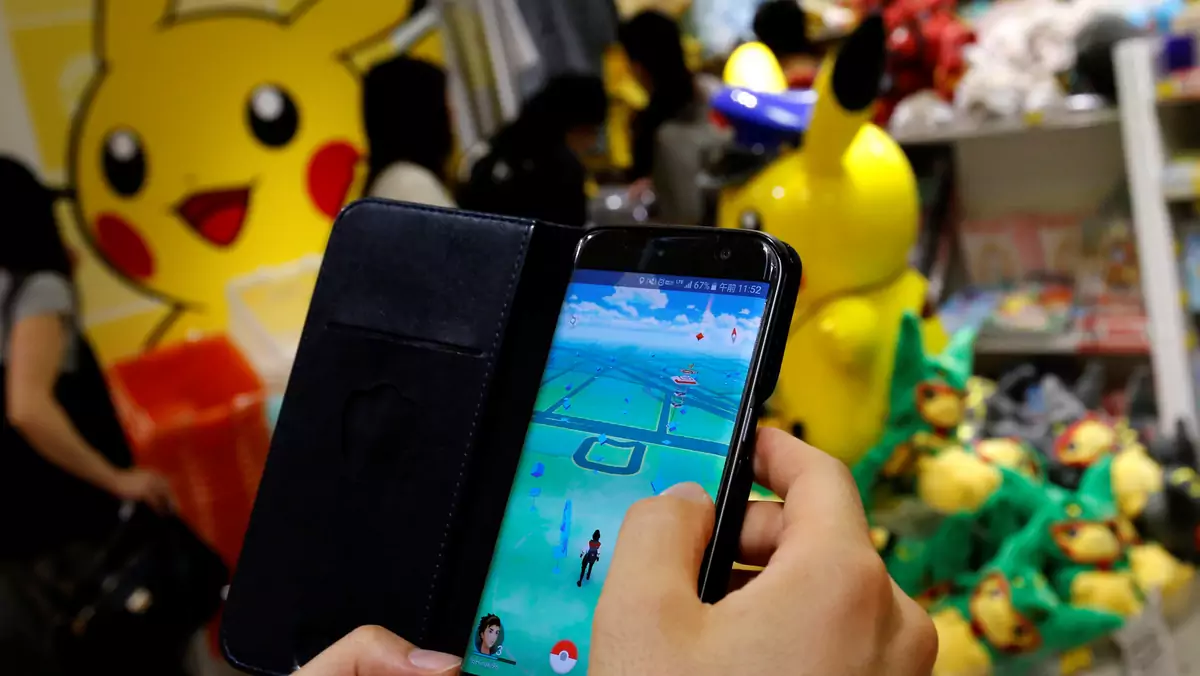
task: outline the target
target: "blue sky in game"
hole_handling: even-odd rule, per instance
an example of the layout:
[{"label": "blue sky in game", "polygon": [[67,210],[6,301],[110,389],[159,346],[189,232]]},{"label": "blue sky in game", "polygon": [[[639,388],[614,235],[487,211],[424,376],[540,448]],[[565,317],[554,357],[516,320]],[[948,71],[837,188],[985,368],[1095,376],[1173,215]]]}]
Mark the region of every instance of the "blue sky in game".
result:
[{"label": "blue sky in game", "polygon": [[570,286],[567,300],[559,320],[558,335],[564,343],[596,343],[608,346],[636,345],[648,349],[669,349],[675,352],[696,352],[717,356],[750,358],[758,335],[765,303],[763,298],[669,290],[575,283]]}]

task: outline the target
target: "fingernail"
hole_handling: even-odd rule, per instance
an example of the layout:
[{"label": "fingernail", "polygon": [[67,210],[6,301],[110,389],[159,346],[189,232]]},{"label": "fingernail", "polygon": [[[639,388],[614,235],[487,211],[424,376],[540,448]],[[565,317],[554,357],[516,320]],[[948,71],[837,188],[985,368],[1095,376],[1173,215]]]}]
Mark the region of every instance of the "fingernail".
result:
[{"label": "fingernail", "polygon": [[409,659],[412,665],[420,669],[436,672],[443,672],[459,666],[462,660],[456,656],[440,652],[418,649],[409,654]]},{"label": "fingernail", "polygon": [[686,482],[673,485],[664,491],[664,495],[668,495],[693,502],[705,504],[712,504],[712,499],[704,489],[698,484],[691,482]]}]

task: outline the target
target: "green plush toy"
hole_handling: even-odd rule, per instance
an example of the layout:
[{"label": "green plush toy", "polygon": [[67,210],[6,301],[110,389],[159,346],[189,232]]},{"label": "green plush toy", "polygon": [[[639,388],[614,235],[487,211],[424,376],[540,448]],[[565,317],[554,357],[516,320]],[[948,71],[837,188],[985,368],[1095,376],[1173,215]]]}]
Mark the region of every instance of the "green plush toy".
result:
[{"label": "green plush toy", "polygon": [[1085,471],[1077,491],[1071,491],[1049,485],[1043,486],[1044,500],[1027,524],[1003,545],[1000,556],[1039,562],[1059,595],[1075,605],[1104,610],[1127,617],[1141,612],[1143,600],[1129,567],[1128,552],[1129,542],[1123,537],[1111,483],[1112,456],[1105,456]]},{"label": "green plush toy", "polygon": [[870,512],[874,489],[881,480],[889,482],[902,493],[912,492],[920,459],[957,443],[956,428],[964,419],[967,380],[971,377],[975,332],[968,330],[956,333],[944,351],[936,356],[926,355],[922,343],[920,319],[906,312],[902,319],[890,388],[888,416],[883,435],[853,468],[853,474],[865,507]]},{"label": "green plush toy", "polygon": [[1036,559],[1025,558],[1022,551],[1007,550],[966,581],[962,592],[946,598],[930,611],[939,635],[939,653],[934,675],[970,673],[1024,673],[1032,666],[1055,654],[1082,647],[1120,628],[1124,620],[1116,614],[1078,607],[1064,602],[1043,575]]},{"label": "green plush toy", "polygon": [[[1046,484],[1036,476],[1001,465],[999,469],[1003,477],[1001,485],[974,515],[975,526],[972,540],[973,556],[976,561],[987,561],[995,557],[1007,541],[1019,533],[1040,509],[1044,508],[1049,498]],[[977,445],[972,449],[978,457],[981,451]]]},{"label": "green plush toy", "polygon": [[890,574],[899,587],[907,594],[925,605],[929,605],[949,592],[955,579],[969,570],[972,552],[972,531],[976,523],[972,515],[951,515],[942,520],[934,534],[928,537],[906,536],[894,538],[882,553]]}]

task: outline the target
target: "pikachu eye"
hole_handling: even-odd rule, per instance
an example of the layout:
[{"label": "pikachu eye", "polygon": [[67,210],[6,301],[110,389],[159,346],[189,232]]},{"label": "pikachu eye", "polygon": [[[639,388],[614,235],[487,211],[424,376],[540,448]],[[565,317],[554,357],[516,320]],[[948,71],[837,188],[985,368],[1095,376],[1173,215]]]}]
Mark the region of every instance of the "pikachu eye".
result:
[{"label": "pikachu eye", "polygon": [[105,178],[113,190],[124,197],[130,197],[136,194],[144,184],[146,175],[146,159],[141,141],[136,132],[128,129],[118,129],[109,133],[104,142],[103,159],[103,167]]},{"label": "pikachu eye", "polygon": [[299,125],[298,111],[290,96],[281,88],[272,84],[265,84],[254,88],[247,105],[247,116],[248,122],[255,137],[264,144],[270,147],[279,147],[288,143],[295,135]]}]

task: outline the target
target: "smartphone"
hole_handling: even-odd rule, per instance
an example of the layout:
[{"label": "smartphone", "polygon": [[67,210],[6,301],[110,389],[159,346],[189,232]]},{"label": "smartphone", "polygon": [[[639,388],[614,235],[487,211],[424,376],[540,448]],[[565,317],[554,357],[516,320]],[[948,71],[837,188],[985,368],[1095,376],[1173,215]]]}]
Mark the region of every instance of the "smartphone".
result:
[{"label": "smartphone", "polygon": [[713,496],[717,510],[716,525],[698,582],[701,597],[710,602],[724,595],[752,482],[751,456],[758,409],[774,387],[800,278],[800,261],[788,246],[760,232],[702,228],[637,227],[596,229],[584,236],[576,251],[575,267],[560,314],[494,551],[486,582],[473,624],[464,634],[466,645],[463,673],[475,675],[587,673],[593,615],[624,514],[634,503],[682,482],[697,482]]}]

